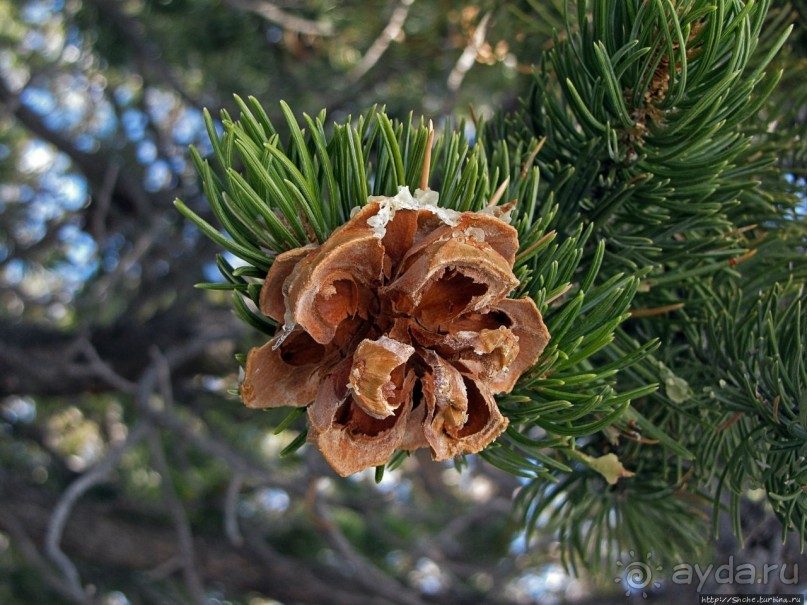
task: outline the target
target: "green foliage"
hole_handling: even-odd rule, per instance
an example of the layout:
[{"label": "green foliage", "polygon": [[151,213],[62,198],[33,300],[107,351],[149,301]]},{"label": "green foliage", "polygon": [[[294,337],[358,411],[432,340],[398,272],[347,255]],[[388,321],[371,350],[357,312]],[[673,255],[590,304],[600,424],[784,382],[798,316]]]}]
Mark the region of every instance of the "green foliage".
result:
[{"label": "green foliage", "polygon": [[719,476],[715,505],[721,502],[719,496],[724,489],[730,492],[735,531],[740,535],[739,500],[747,486],[765,489],[775,513],[782,523],[783,530],[796,529],[804,542],[807,532],[806,465],[807,421],[807,371],[805,351],[807,344],[807,317],[803,285],[790,284],[776,284],[770,291],[760,293],[748,304],[739,295],[717,310],[714,323],[702,327],[703,337],[714,345],[702,353],[705,362],[717,373],[717,384],[705,391],[700,398],[704,409],[718,408],[705,418],[712,429],[699,453],[705,467],[709,461],[728,461]]},{"label": "green foliage", "polygon": [[537,159],[544,178],[543,195],[555,194],[560,210],[555,220],[562,230],[574,229],[581,221],[595,225],[599,239],[606,239],[609,272],[653,266],[650,284],[671,287],[686,283],[694,277],[727,270],[725,260],[740,253],[726,234],[732,230],[732,214],[748,214],[747,207],[737,211],[737,193],[754,185],[748,178],[773,160],[747,151],[752,141],[745,124],[760,108],[781,74],[765,74],[765,68],[786,37],[787,31],[778,36],[762,60],[752,61],[768,3],[753,3],[744,8],[735,2],[688,2],[673,12],[671,2],[624,3],[614,7],[605,2],[579,2],[575,15],[569,15],[565,37],[558,35],[536,71],[534,85],[524,110],[509,120],[505,131],[491,134],[512,143],[529,141],[531,137],[547,139]]},{"label": "green foliage", "polygon": [[[522,148],[543,141],[536,163],[542,173],[538,197],[558,204],[548,227],[567,234],[585,227],[593,231],[581,266],[600,263],[606,276],[627,274],[641,280],[631,307],[635,318],[623,323],[596,363],[618,362],[647,342],[659,341],[660,349],[619,372],[618,385],[626,393],[658,381],[660,390],[637,394],[634,409],[611,428],[578,445],[593,456],[613,451],[636,476],[609,487],[589,468],[564,469],[556,462],[552,471],[561,481],[549,491],[541,480],[532,480],[519,496],[526,526],[557,527],[568,563],[604,568],[621,550],[631,549],[674,559],[703,541],[701,514],[705,501],[719,508],[723,491],[730,490],[735,528],[739,533],[739,499],[748,487],[764,486],[786,532],[795,528],[803,535],[807,493],[803,473],[807,443],[797,401],[803,402],[803,321],[806,224],[794,209],[804,202],[782,172],[795,165],[792,154],[776,157],[782,147],[798,154],[797,133],[769,126],[782,116],[804,128],[793,112],[802,99],[769,100],[784,72],[770,66],[789,34],[786,10],[769,12],[770,2],[694,2],[567,2],[566,26],[539,62],[532,91],[516,115],[501,115],[486,127],[487,149]],[[772,420],[774,400],[784,416]],[[805,89],[787,75],[788,88]]]},{"label": "green foliage", "polygon": [[[563,23],[539,61],[530,93],[516,113],[501,112],[477,128],[478,141],[468,141],[464,123],[437,135],[429,180],[445,207],[476,211],[490,203],[516,202],[511,218],[521,241],[515,271],[521,283],[513,296],[530,296],[539,306],[553,338],[539,362],[498,405],[512,423],[501,438],[481,454],[485,460],[525,480],[517,503],[527,533],[544,526],[558,531],[566,564],[604,569],[624,549],[675,559],[686,555],[704,541],[703,516],[711,504],[717,516],[725,492],[739,533],[739,500],[749,487],[763,487],[786,532],[795,528],[804,539],[807,514],[807,456],[804,289],[807,224],[796,210],[803,202],[804,184],[799,179],[805,89],[793,69],[775,65],[789,34],[786,10],[771,10],[769,1],[704,0],[609,3],[583,0],[565,5]],[[399,186],[417,187],[430,134],[423,120],[393,120],[376,108],[326,128],[324,114],[305,118],[302,130],[288,105],[281,105],[289,140],[285,143],[256,99],[237,100],[239,119],[222,112],[222,135],[207,115],[216,165],[192,153],[214,213],[228,238],[178,201],[176,206],[222,247],[248,264],[235,270],[221,256],[217,262],[226,282],[203,287],[233,290],[237,315],[268,335],[276,326],[255,311],[261,281],[277,252],[323,240],[371,195],[393,195]],[[774,92],[779,82],[798,95],[781,104]],[[616,454],[611,476],[593,461]],[[780,119],[794,125],[794,133],[769,127]],[[305,439],[302,431],[284,452],[294,451]],[[405,459],[403,452],[388,463],[392,469]]]},{"label": "green foliage", "polygon": [[[429,181],[440,194],[440,205],[460,210],[481,210],[491,198],[517,201],[512,216],[521,244],[515,270],[521,282],[514,296],[529,296],[537,302],[553,337],[540,361],[499,404],[512,424],[481,457],[526,481],[518,501],[528,533],[540,526],[557,527],[567,564],[603,567],[626,548],[678,557],[702,542],[704,502],[720,505],[722,492],[729,490],[738,531],[738,499],[749,485],[764,486],[785,529],[805,530],[805,392],[803,295],[805,226],[793,212],[798,202],[780,167],[796,165],[797,148],[777,165],[776,147],[754,123],[777,109],[767,102],[784,72],[769,67],[789,35],[780,13],[771,15],[773,32],[765,27],[770,3],[635,1],[614,5],[600,0],[566,5],[564,28],[541,58],[532,89],[521,110],[478,125],[479,142],[469,143],[462,124],[437,136]],[[207,115],[217,166],[193,155],[212,207],[229,240],[179,202],[177,207],[223,247],[250,265],[235,270],[219,257],[224,283],[205,286],[235,290],[237,314],[269,335],[275,326],[255,311],[260,281],[276,252],[323,239],[371,195],[391,195],[401,186],[417,187],[430,131],[423,122],[392,120],[376,109],[326,130],[324,114],[305,118],[302,131],[287,105],[282,106],[289,137],[286,146],[258,102],[236,99],[242,113],[236,122],[224,111],[221,137]],[[609,486],[591,460],[615,452],[627,474]],[[286,450],[290,452],[303,443],[303,432]]]}]

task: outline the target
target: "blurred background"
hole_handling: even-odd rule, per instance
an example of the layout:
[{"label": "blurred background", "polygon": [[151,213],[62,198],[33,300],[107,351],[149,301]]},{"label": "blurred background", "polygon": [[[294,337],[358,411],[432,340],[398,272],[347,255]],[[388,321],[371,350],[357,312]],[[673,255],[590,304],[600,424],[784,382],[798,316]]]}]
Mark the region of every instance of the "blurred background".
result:
[{"label": "blurred background", "polygon": [[[201,109],[236,111],[232,94],[257,96],[277,124],[283,123],[279,100],[286,100],[298,115],[328,111],[328,122],[343,120],[379,103],[393,116],[460,120],[514,107],[529,85],[531,65],[563,25],[562,1],[526,0],[511,3],[408,0],[0,0],[0,603],[99,603],[117,605],[160,603],[292,604],[557,603],[695,602],[697,584],[674,584],[667,573],[637,590],[624,582],[624,571],[649,553],[625,553],[611,575],[569,574],[559,563],[558,543],[550,532],[526,540],[510,510],[519,481],[471,457],[462,473],[418,453],[376,485],[372,472],[339,480],[311,447],[280,458],[294,433],[272,434],[280,413],[246,410],[233,392],[240,381],[234,355],[263,342],[232,316],[227,294],[193,289],[193,283],[217,279],[214,246],[172,208],[177,197],[211,220],[187,151],[190,143],[209,153]],[[698,564],[789,562],[783,576],[764,586],[764,592],[792,591],[794,574],[804,582],[807,566],[792,540],[782,547],[779,526],[753,497],[747,501],[745,550],[739,550],[729,528]],[[712,582],[703,592],[734,590]]]}]

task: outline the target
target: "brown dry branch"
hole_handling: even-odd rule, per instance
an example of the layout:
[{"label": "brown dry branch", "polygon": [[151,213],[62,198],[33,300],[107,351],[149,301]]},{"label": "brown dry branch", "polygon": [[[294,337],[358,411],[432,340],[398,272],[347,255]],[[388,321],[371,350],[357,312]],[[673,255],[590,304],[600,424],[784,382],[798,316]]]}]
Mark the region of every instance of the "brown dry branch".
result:
[{"label": "brown dry branch", "polygon": [[461,213],[435,206],[436,193],[418,191],[414,199],[404,187],[397,196],[373,198],[322,245],[293,250],[279,255],[267,276],[261,295],[261,310],[283,326],[268,344],[250,351],[241,393],[247,407],[308,406],[309,440],[316,444],[332,467],[343,476],[386,463],[397,449],[410,451],[428,447],[437,461],[482,450],[506,428],[507,422],[498,409],[493,395],[510,392],[521,374],[535,364],[550,337],[533,300],[505,298],[518,282],[512,271],[518,247],[517,231],[498,216],[497,208]]},{"label": "brown dry branch", "polygon": [[31,538],[17,516],[7,510],[7,502],[0,502],[0,527],[7,531],[26,563],[34,569],[42,582],[52,590],[66,599],[79,605],[95,605],[96,601],[87,594],[82,586],[66,579],[57,571],[52,568],[40,553],[35,542]]},{"label": "brown dry branch", "polygon": [[226,0],[226,3],[236,8],[250,12],[280,26],[285,30],[301,34],[316,36],[330,36],[334,34],[334,29],[331,23],[315,21],[287,12],[275,4],[264,0]]},{"label": "brown dry branch", "polygon": [[237,510],[239,498],[244,478],[240,473],[236,471],[231,475],[227,488],[224,503],[224,530],[228,540],[233,547],[243,547],[244,539],[239,527]]},{"label": "brown dry branch", "polygon": [[135,444],[145,437],[148,431],[147,423],[141,423],[134,429],[125,442],[111,449],[104,459],[71,484],[65,491],[54,508],[48,522],[45,538],[45,550],[48,556],[59,569],[64,577],[64,581],[73,595],[82,595],[84,591],[79,574],[74,564],[64,552],[60,545],[65,527],[73,508],[78,500],[91,488],[104,480],[112,471],[125,453]]},{"label": "brown dry branch", "polygon": [[[320,566],[313,570],[301,565],[298,560],[278,552],[265,542],[262,531],[254,527],[246,527],[244,548],[234,548],[220,535],[208,532],[195,539],[197,571],[209,586],[227,586],[227,592],[253,592],[286,602],[346,605],[365,603],[390,605],[390,601],[344,581],[337,571]],[[148,571],[181,559],[182,554],[170,524],[166,523],[163,514],[136,503],[119,500],[112,502],[85,498],[76,503],[63,535],[62,548],[74,561],[110,574],[122,568],[138,571],[139,590],[151,589],[160,593],[160,584],[149,577]],[[11,536],[24,555],[41,573],[42,580],[71,602],[83,605],[98,605],[100,601],[81,592],[76,594],[39,554],[47,530],[48,522],[58,496],[46,488],[31,486],[0,474],[0,528]],[[147,602],[169,602],[161,595]]]},{"label": "brown dry branch", "polygon": [[346,79],[348,83],[354,84],[376,65],[393,41],[402,36],[404,24],[414,0],[399,0],[389,19],[388,23],[358,63],[348,73]]},{"label": "brown dry branch", "polygon": [[[185,585],[194,602],[200,605],[204,605],[207,601],[203,584],[197,572],[196,557],[194,550],[192,530],[183,505],[174,486],[159,430],[155,429],[149,432],[148,441],[152,465],[162,478],[161,485],[165,504],[174,523],[180,554],[180,564]],[[159,392],[165,409],[172,410],[174,406],[174,400],[169,361],[156,347],[152,351],[152,355],[156,386]]]},{"label": "brown dry branch", "polygon": [[372,561],[356,550],[334,521],[327,503],[318,495],[319,487],[319,481],[314,480],[311,485],[307,499],[311,513],[314,517],[315,525],[323,536],[330,547],[342,557],[343,561],[353,569],[355,579],[358,584],[370,592],[374,592],[391,603],[398,603],[402,605],[426,605],[426,601],[420,598],[414,590],[394,578],[390,577]]},{"label": "brown dry branch", "polygon": [[151,431],[148,440],[153,468],[161,475],[161,485],[164,501],[174,524],[179,551],[179,562],[184,583],[193,601],[198,605],[204,605],[207,601],[203,584],[198,572],[195,553],[193,533],[183,505],[177,493],[170,475],[170,469],[165,454],[160,435],[157,431]]},{"label": "brown dry branch", "polygon": [[446,95],[443,105],[444,113],[450,113],[453,107],[458,92],[467,74],[473,66],[485,41],[491,21],[492,13],[488,12],[482,18],[468,39],[465,47],[451,71],[446,81],[446,88],[450,94]]}]

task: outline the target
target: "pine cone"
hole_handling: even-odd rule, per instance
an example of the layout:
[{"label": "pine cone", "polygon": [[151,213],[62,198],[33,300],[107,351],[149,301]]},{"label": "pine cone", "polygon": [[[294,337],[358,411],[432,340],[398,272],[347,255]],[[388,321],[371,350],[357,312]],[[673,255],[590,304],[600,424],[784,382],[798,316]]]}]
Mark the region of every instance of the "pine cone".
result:
[{"label": "pine cone", "polygon": [[411,450],[429,446],[435,461],[480,451],[504,431],[508,422],[496,405],[494,394],[511,392],[519,377],[537,361],[550,336],[532,299],[505,299],[518,282],[512,270],[518,245],[517,232],[494,212],[457,212],[436,206],[436,193],[418,191],[414,197],[403,187],[395,197],[373,198],[320,246],[295,249],[277,256],[261,291],[261,311],[284,325],[268,344],[250,351],[241,392],[247,407],[309,406],[309,440],[316,444],[335,471],[344,476],[385,463],[396,449]]}]

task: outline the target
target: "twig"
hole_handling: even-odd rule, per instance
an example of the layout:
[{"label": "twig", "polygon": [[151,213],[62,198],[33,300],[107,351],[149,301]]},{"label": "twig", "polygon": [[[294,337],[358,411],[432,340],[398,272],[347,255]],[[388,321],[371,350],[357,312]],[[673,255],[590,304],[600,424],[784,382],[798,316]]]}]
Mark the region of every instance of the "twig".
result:
[{"label": "twig", "polygon": [[[148,438],[153,465],[162,477],[163,496],[175,526],[182,563],[183,580],[194,601],[199,605],[206,605],[207,602],[203,584],[197,571],[194,551],[192,530],[183,506],[177,494],[170,476],[170,470],[166,460],[164,450],[160,438],[159,431],[154,430],[149,433]],[[163,394],[164,399],[168,396]]]},{"label": "twig", "polygon": [[2,99],[5,106],[0,114],[0,121],[4,121],[8,118],[14,115],[15,112],[19,109],[22,104],[21,99],[17,96],[11,96],[7,99]]},{"label": "twig", "polygon": [[242,475],[236,472],[231,478],[226,491],[224,506],[224,523],[225,533],[228,539],[234,546],[239,547],[243,546],[244,540],[239,528],[237,512],[238,500],[243,481]]},{"label": "twig", "polygon": [[446,558],[446,551],[459,543],[458,538],[464,532],[468,531],[477,524],[492,517],[506,517],[512,514],[512,503],[507,499],[500,496],[474,506],[469,506],[467,510],[444,525],[442,529],[431,538],[418,545],[412,556],[416,557],[422,555],[437,560],[442,560]]},{"label": "twig", "polygon": [[411,6],[415,0],[399,0],[398,5],[392,13],[390,18],[386,26],[379,36],[375,40],[359,62],[347,73],[347,82],[354,83],[361,79],[380,59],[388,48],[391,42],[399,36],[401,32]]},{"label": "twig", "polygon": [[281,480],[269,470],[261,467],[230,447],[227,443],[220,441],[213,436],[201,434],[198,428],[200,424],[207,427],[206,423],[196,415],[192,415],[193,420],[188,422],[179,419],[175,414],[159,410],[151,409],[145,412],[151,418],[162,426],[190,442],[203,451],[225,464],[234,472],[242,474],[244,478],[254,483],[279,487],[290,493],[299,494],[303,491],[300,486],[294,482]]},{"label": "twig", "polygon": [[[75,566],[61,549],[60,544],[66,523],[74,506],[80,497],[96,484],[100,483],[117,464],[125,452],[147,435],[151,426],[149,422],[140,422],[123,443],[111,448],[104,458],[70,485],[66,490],[55,508],[48,524],[45,542],[45,552],[61,571],[71,591],[77,594],[83,591],[79,574]],[[80,343],[79,348],[87,357],[91,370],[118,388],[127,392],[136,391],[136,397],[141,409],[149,410],[148,398],[158,384],[161,388],[164,401],[170,404],[173,396],[170,387],[170,366],[198,353],[210,340],[209,336],[196,339],[164,356],[154,353],[154,361],[144,373],[137,385],[120,376],[102,360],[88,340]],[[186,580],[189,584],[189,588],[195,595],[192,575],[195,571],[188,572],[186,564]],[[161,472],[168,482],[167,464],[163,465]],[[165,463],[164,457],[160,459],[157,453],[155,461]],[[180,534],[180,545],[184,539]]]},{"label": "twig", "polygon": [[149,570],[144,574],[152,581],[162,581],[169,577],[178,571],[182,569],[183,565],[181,554],[169,558],[162,562],[154,568]]},{"label": "twig", "polygon": [[78,351],[84,355],[88,365],[79,366],[70,370],[73,375],[84,373],[88,373],[102,379],[113,387],[122,392],[131,393],[135,391],[137,384],[128,380],[113,370],[101,357],[90,340],[86,337],[82,337],[78,343]]},{"label": "twig", "polygon": [[[193,542],[193,534],[183,506],[176,492],[158,430],[149,432],[148,438],[153,466],[162,477],[161,485],[164,499],[176,529],[181,561],[183,580],[193,600],[199,605],[205,605],[206,601],[204,586],[197,572]],[[144,373],[137,392],[137,401],[141,409],[146,410],[152,409],[149,403],[150,395],[156,389],[161,394],[164,410],[173,410],[173,391],[171,381],[171,361],[155,347],[151,350],[152,364]],[[181,358],[186,347],[188,351],[196,349],[194,340],[185,347],[173,353],[175,358]]]},{"label": "twig", "polygon": [[151,348],[150,354],[155,371],[156,378],[158,389],[163,399],[163,404],[166,409],[173,409],[174,400],[171,377],[171,368],[166,358],[157,346]]},{"label": "twig", "polygon": [[120,161],[112,160],[106,168],[104,172],[104,179],[101,184],[95,197],[95,204],[98,211],[93,214],[91,231],[97,242],[103,242],[106,238],[106,229],[104,225],[106,222],[106,218],[112,205],[112,194],[115,190],[115,185],[118,181],[118,176],[120,173],[121,165]]},{"label": "twig", "polygon": [[291,14],[265,0],[225,0],[226,4],[255,14],[282,27],[283,29],[303,34],[318,36],[331,36],[335,33],[333,27],[330,23],[321,23]]},{"label": "twig", "polygon": [[[89,153],[79,150],[71,139],[63,134],[48,127],[43,117],[19,101],[22,91],[14,92],[9,88],[4,78],[0,77],[0,103],[4,103],[21,125],[36,136],[49,143],[67,155],[95,188],[101,183],[108,172],[110,160],[101,153]],[[139,214],[145,216],[151,208],[153,201],[160,202],[160,196],[147,193],[138,177],[127,172],[121,172],[115,182],[113,195],[123,198],[131,204],[131,208]],[[116,199],[117,204],[121,201]]]},{"label": "twig", "polygon": [[164,216],[156,215],[150,227],[140,235],[134,244],[124,257],[120,259],[112,272],[106,274],[94,283],[92,290],[92,298],[101,299],[111,290],[115,289],[116,284],[132,267],[136,265],[155,244],[160,241],[170,225]]},{"label": "twig", "polygon": [[317,495],[318,490],[316,480],[308,493],[310,497],[308,501],[311,507],[311,512],[315,519],[315,525],[324,535],[328,543],[348,562],[355,568],[354,579],[366,588],[395,603],[399,603],[403,605],[425,605],[424,601],[405,587],[380,570],[371,562],[353,548],[351,544],[330,517],[327,507]]},{"label": "twig", "polygon": [[492,13],[488,12],[483,16],[465,48],[456,63],[447,80],[447,88],[452,93],[456,93],[459,89],[467,73],[473,65],[478,53],[484,42]]},{"label": "twig", "polygon": [[78,572],[74,564],[60,548],[60,544],[65,525],[75,504],[82,495],[95,485],[104,480],[107,475],[117,464],[125,452],[146,436],[148,429],[148,423],[139,423],[123,443],[110,449],[106,456],[93,467],[68,486],[55,508],[49,520],[45,542],[45,552],[61,571],[72,591],[77,592],[84,592]]},{"label": "twig", "polygon": [[[150,405],[149,396],[154,387],[158,372],[156,364],[152,363],[139,382],[136,401],[140,410],[146,417],[190,442],[200,449],[229,466],[232,471],[253,482],[279,487],[291,493],[302,493],[302,489],[294,482],[282,481],[267,469],[262,468],[235,450],[227,443],[210,434],[203,434],[198,427],[209,428],[206,422],[200,417],[185,409],[182,411],[192,419],[188,421],[179,418],[174,410],[165,405],[162,410]],[[159,354],[157,363],[165,363],[169,370],[195,356],[212,342],[230,337],[229,333],[203,335],[181,346],[173,348],[164,354]]]},{"label": "twig", "polygon": [[4,527],[25,559],[37,572],[42,580],[54,590],[69,599],[81,605],[92,605],[93,601],[81,588],[77,593],[74,586],[66,582],[57,574],[52,569],[41,556],[34,542],[24,530],[21,522],[12,514],[0,508],[0,526]]},{"label": "twig", "polygon": [[[116,373],[98,354],[88,340],[80,347],[90,364],[90,368],[95,374],[123,392],[136,392],[137,406],[147,419],[170,431],[229,467],[233,474],[233,479],[229,486],[225,514],[225,528],[229,539],[237,546],[239,536],[236,514],[237,495],[244,480],[248,479],[253,483],[276,486],[290,493],[301,493],[301,487],[292,481],[283,481],[267,469],[262,468],[211,434],[205,434],[199,430],[201,426],[209,428],[204,420],[191,412],[184,410],[192,419],[183,421],[175,412],[170,374],[172,368],[197,354],[212,342],[229,337],[228,333],[203,336],[163,353],[155,348],[152,352],[152,363],[144,372],[138,383],[133,383]],[[150,395],[156,387],[160,389],[165,404],[159,409],[150,404]]]},{"label": "twig", "polygon": [[313,572],[304,566],[300,566],[298,562],[291,562],[275,551],[264,539],[260,526],[250,526],[244,535],[246,545],[252,555],[260,560],[265,566],[288,576],[295,582],[307,598],[299,600],[308,603],[327,603],[331,605],[355,605],[359,602],[363,605],[389,605],[389,601],[381,598],[373,598],[378,594],[377,590],[359,592],[355,584],[340,584],[336,582],[330,582],[319,574]]},{"label": "twig", "polygon": [[172,72],[163,60],[164,53],[150,37],[142,21],[129,16],[120,8],[123,3],[107,0],[89,0],[115,29],[119,37],[132,48],[134,57],[142,73],[151,71],[159,80],[169,87],[174,89],[187,103],[195,107],[200,108],[198,101],[193,98],[181,82]]},{"label": "twig", "polygon": [[135,576],[132,581],[135,588],[141,594],[143,598],[140,602],[147,603],[158,603],[161,605],[186,605],[178,601],[176,597],[161,591],[149,583],[147,578]]}]

